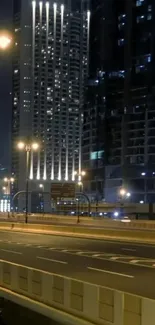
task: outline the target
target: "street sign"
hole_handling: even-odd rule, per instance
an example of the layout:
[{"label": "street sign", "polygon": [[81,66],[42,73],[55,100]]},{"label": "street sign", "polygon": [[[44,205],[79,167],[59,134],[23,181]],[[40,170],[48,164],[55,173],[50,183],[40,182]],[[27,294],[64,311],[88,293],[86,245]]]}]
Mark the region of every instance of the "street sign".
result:
[{"label": "street sign", "polygon": [[53,199],[62,198],[74,198],[75,196],[75,183],[67,183],[69,182],[63,183],[59,183],[59,182],[57,183],[52,183],[51,186],[51,196]]}]

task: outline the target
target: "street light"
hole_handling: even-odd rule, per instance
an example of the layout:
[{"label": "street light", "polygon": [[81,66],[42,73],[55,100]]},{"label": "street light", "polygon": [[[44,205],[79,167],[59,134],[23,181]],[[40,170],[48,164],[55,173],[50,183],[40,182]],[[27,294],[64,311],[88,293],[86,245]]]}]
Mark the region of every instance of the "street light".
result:
[{"label": "street light", "polygon": [[126,192],[128,191],[124,188],[122,188],[122,190],[121,188],[119,193],[122,199],[123,198],[127,198],[131,197],[131,193],[130,192]]},{"label": "street light", "polygon": [[121,188],[119,192],[121,200],[121,205],[122,215],[124,211],[123,212],[123,207],[124,201],[125,199],[129,199],[131,197],[131,193],[126,190],[125,188]]},{"label": "street light", "polygon": [[21,151],[25,151],[26,153],[26,208],[25,223],[29,222],[28,221],[28,200],[29,184],[29,169],[30,153],[32,151],[37,151],[39,148],[39,144],[35,142],[26,142],[20,141],[19,143],[18,141],[17,148]]},{"label": "street light", "polygon": [[[86,172],[84,171],[76,171],[75,170],[74,175],[77,176],[77,184],[79,187],[79,192],[81,193],[83,190],[83,184],[82,179],[86,174]],[[80,223],[80,219],[79,208],[79,198],[78,200],[78,212],[77,219],[77,223]]]},{"label": "street light", "polygon": [[0,48],[1,50],[5,50],[9,47],[11,43],[11,39],[8,35],[4,34],[1,34],[0,37]]}]

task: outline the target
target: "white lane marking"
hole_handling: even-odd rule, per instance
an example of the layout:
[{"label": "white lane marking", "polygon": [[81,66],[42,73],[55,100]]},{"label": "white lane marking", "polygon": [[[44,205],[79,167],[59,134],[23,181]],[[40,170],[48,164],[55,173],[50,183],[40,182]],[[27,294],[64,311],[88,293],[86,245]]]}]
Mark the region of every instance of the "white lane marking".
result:
[{"label": "white lane marking", "polygon": [[135,264],[141,261],[139,260],[131,260],[130,263]]},{"label": "white lane marking", "polygon": [[19,252],[5,249],[0,249],[0,251],[1,251],[14,254],[22,255],[22,252]]},{"label": "white lane marking", "polygon": [[136,249],[134,249],[122,248],[123,251],[129,251],[136,252]]},{"label": "white lane marking", "polygon": [[36,246],[36,248],[46,248],[46,246]]},{"label": "white lane marking", "polygon": [[92,257],[98,257],[102,255],[100,254],[96,254],[92,255]]},{"label": "white lane marking", "polygon": [[63,252],[68,252],[68,250],[66,249],[64,250],[61,251]]},{"label": "white lane marking", "polygon": [[85,254],[85,253],[81,251],[77,251],[79,252],[76,252],[76,255],[80,255]]},{"label": "white lane marking", "polygon": [[53,259],[46,258],[37,256],[37,259],[39,259],[52,262],[64,264],[69,264],[67,262]]},{"label": "white lane marking", "polygon": [[113,261],[120,259],[120,255],[119,257],[114,256],[109,259],[111,260],[115,260]]},{"label": "white lane marking", "polygon": [[114,275],[118,275],[118,276],[130,278],[134,278],[134,276],[129,275],[121,273],[113,272],[101,269],[94,268],[90,267],[86,267],[89,269],[95,271],[106,273]]}]

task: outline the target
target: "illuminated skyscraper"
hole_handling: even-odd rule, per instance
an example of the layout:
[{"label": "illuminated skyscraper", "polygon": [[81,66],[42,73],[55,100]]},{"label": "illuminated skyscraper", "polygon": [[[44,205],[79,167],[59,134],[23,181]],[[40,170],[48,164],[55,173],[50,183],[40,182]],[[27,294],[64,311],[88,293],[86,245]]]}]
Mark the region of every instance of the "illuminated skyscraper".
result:
[{"label": "illuminated skyscraper", "polygon": [[13,56],[13,103],[12,126],[13,145],[12,160],[12,172],[15,174],[18,181],[18,188],[23,189],[24,174],[23,169],[24,157],[17,152],[15,143],[19,139],[23,139],[29,137],[33,138],[40,143],[40,149],[39,153],[31,154],[30,175],[30,179],[37,180],[43,179],[49,181],[57,180],[64,181],[70,181],[74,180],[74,171],[81,168],[81,125],[83,117],[82,112],[85,83],[87,78],[87,70],[89,47],[89,23],[90,17],[89,4],[89,0],[59,0],[55,2],[52,0],[48,1],[31,1],[19,0],[14,2],[14,20],[15,44]]}]

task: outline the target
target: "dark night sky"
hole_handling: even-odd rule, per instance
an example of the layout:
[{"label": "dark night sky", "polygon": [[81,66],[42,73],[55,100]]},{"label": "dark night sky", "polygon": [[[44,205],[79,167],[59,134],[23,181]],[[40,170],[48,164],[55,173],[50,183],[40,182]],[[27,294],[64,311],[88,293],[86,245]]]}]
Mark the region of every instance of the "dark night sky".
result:
[{"label": "dark night sky", "polygon": [[[11,125],[11,96],[9,95],[11,91],[11,50],[8,51],[4,53],[0,53],[0,164],[2,164],[7,167],[9,167],[10,163],[10,153]],[[4,29],[8,30],[11,28],[12,16],[12,0],[0,0],[0,29]]]}]

